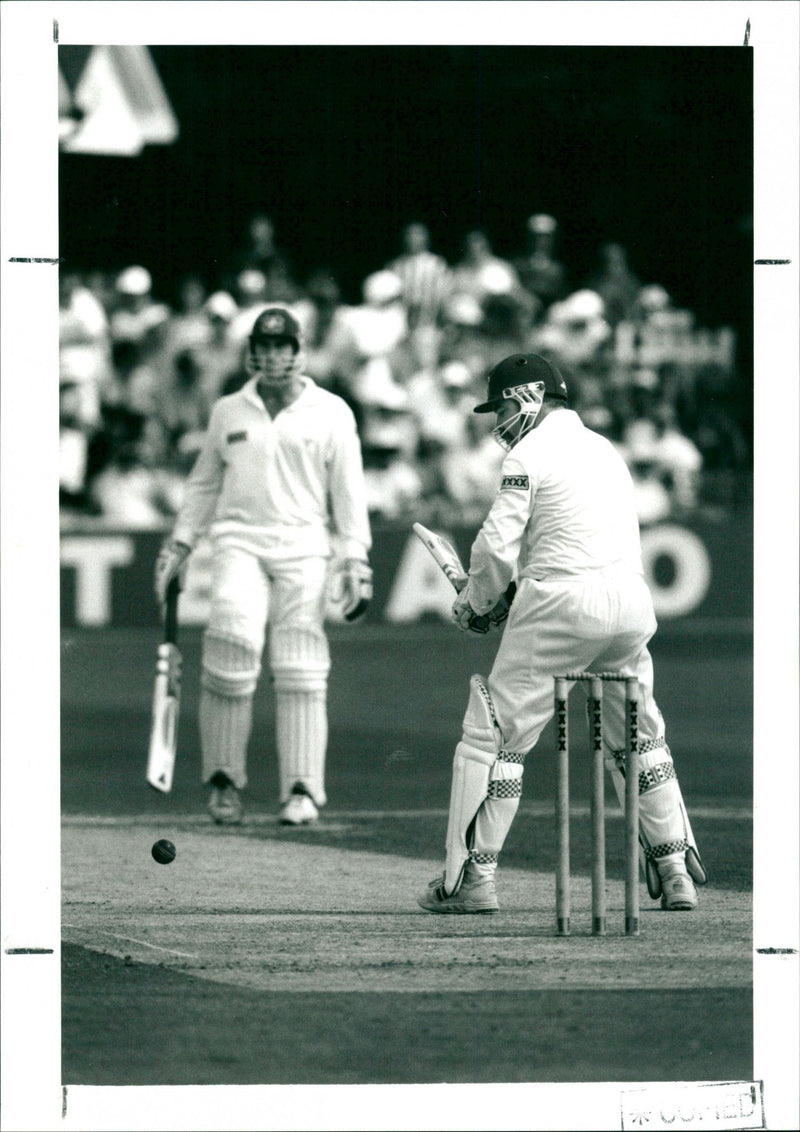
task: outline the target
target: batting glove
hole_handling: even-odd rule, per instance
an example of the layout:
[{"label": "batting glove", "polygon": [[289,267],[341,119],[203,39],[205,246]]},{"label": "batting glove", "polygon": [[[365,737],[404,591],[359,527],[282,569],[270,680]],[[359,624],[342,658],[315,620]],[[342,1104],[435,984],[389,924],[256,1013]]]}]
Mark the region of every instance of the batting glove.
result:
[{"label": "batting glove", "polygon": [[507,588],[505,592],[487,616],[493,625],[500,626],[507,620],[512,602],[516,592],[516,583],[512,581]]},{"label": "batting glove", "polygon": [[191,552],[191,548],[185,544],[171,539],[163,544],[156,561],[155,568],[155,592],[157,600],[161,605],[165,604],[169,584],[179,572]]},{"label": "batting glove", "polygon": [[464,596],[464,590],[456,598],[452,608],[452,618],[459,629],[483,635],[489,631],[491,624],[490,615],[478,615],[472,608],[467,597]]},{"label": "batting glove", "polygon": [[344,602],[343,607],[343,613],[346,621],[353,622],[360,619],[366,614],[373,597],[373,572],[365,560],[351,558],[345,561],[343,571]]}]

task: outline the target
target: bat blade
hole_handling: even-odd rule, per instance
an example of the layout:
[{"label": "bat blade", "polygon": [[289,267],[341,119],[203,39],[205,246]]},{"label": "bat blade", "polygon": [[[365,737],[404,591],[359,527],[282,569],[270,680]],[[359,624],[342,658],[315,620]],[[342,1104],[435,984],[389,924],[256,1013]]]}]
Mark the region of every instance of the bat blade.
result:
[{"label": "bat blade", "polygon": [[466,583],[467,575],[456,550],[446,538],[432,531],[420,523],[415,522],[412,527],[413,531],[425,546],[456,591],[460,592]]},{"label": "bat blade", "polygon": [[176,645],[169,643],[159,645],[153,700],[146,778],[150,786],[164,793],[171,792],[177,747],[180,700],[182,657]]},{"label": "bat blade", "polygon": [[[416,522],[411,526],[415,534],[419,537],[456,591],[460,593],[466,584],[468,577],[456,550],[445,537],[432,531],[420,523]],[[514,599],[517,587],[515,582],[511,580],[504,595],[508,605],[505,611],[505,616],[497,616],[497,606],[493,614],[480,615],[475,620],[476,626],[486,626],[490,623],[500,624],[508,614],[508,607]]]},{"label": "bat blade", "polygon": [[177,575],[171,581],[167,591],[164,615],[164,639],[158,649],[146,775],[146,780],[151,787],[163,793],[169,793],[172,787],[177,746],[182,668],[182,656],[177,644],[178,626],[178,605],[180,590],[180,579]]}]

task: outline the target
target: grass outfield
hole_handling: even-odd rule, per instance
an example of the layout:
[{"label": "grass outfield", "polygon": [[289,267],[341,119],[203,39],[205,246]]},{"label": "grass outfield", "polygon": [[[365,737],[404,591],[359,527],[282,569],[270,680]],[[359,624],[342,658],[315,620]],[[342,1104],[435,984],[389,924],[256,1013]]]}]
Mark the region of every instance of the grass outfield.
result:
[{"label": "grass outfield", "polygon": [[[342,992],[334,995],[310,991],[294,994],[288,1002],[284,991],[257,991],[207,982],[150,964],[129,962],[68,944],[63,949],[63,995],[65,1019],[64,1081],[98,1085],[120,1085],[120,1051],[125,1055],[124,1083],[131,1085],[218,1084],[380,1084],[542,1082],[715,1079],[748,1079],[752,1074],[751,1019],[746,995],[733,996],[727,988],[693,990],[693,1009],[687,1011],[685,990],[562,990],[428,991],[423,994]],[[90,1066],[75,1054],[74,1042],[90,1030],[105,1037],[93,1045]],[[722,1046],[709,1047],[703,1016],[713,1016],[720,1031],[730,1036]],[[151,1040],[154,1031],[169,1033],[169,1043],[153,1058]],[[630,1048],[647,1049],[647,1057],[631,1059]],[[655,1037],[652,1019],[658,1017]]]},{"label": "grass outfield", "polygon": [[[452,753],[460,735],[470,673],[490,671],[497,639],[466,636],[450,626],[332,628],[332,667],[329,690],[330,737],[327,776],[330,804],[353,810],[444,809],[448,805]],[[197,812],[206,801],[200,782],[197,712],[200,674],[200,632],[191,629],[183,633],[184,673],[178,760],[173,790],[166,804],[143,784],[157,637],[145,630],[73,631],[64,636],[62,654],[62,806],[66,812]],[[693,806],[711,799],[749,805],[752,797],[752,649],[749,637],[732,634],[715,636],[678,635],[675,631],[658,633],[654,642],[655,690],[685,797]],[[256,697],[250,753],[248,799],[252,808],[274,809],[277,787],[272,694],[266,674]],[[551,800],[554,789],[553,731],[550,723],[526,763],[525,801]],[[588,742],[582,694],[577,688],[570,698],[570,732],[575,761],[588,754]],[[577,760],[571,778],[575,798],[588,798],[588,770],[582,777]]]},{"label": "grass outfield", "polygon": [[[601,940],[586,935],[589,905],[588,780],[573,772],[574,935],[567,941],[553,937],[554,857],[552,743],[549,728],[526,765],[525,793],[498,875],[502,913],[489,917],[431,917],[415,907],[414,894],[440,868],[453,746],[459,735],[469,673],[490,668],[494,644],[455,635],[448,627],[332,631],[331,726],[327,809],[318,827],[289,831],[277,825],[271,703],[268,689],[258,697],[247,796],[248,823],[238,831],[218,830],[204,816],[197,755],[198,631],[184,633],[185,672],[179,761],[172,795],[156,795],[143,780],[156,641],[148,631],[68,633],[62,656],[63,1081],[75,1085],[608,1081],[746,1079],[752,1075],[751,790],[751,658],[748,640],[668,637],[655,648],[656,691],[699,843],[712,877],[696,914],[662,914],[642,890],[642,934],[633,940],[622,937],[622,825],[611,789],[608,796],[609,936]],[[175,840],[179,857],[168,868],[154,864],[148,850],[158,835]],[[585,731],[579,695],[573,695],[575,760]],[[146,1037],[169,1027],[168,1051]]]}]

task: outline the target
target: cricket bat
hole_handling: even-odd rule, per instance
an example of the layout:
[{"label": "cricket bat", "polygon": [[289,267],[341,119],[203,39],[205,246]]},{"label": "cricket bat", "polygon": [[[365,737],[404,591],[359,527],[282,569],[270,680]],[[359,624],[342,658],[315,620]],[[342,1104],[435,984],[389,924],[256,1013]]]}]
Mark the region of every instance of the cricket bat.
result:
[{"label": "cricket bat", "polygon": [[158,648],[146,777],[148,784],[163,794],[171,791],[177,746],[181,682],[182,657],[177,644],[179,581],[177,575],[168,586],[165,612],[164,639]]},{"label": "cricket bat", "polygon": [[[466,584],[467,575],[457,551],[447,539],[418,522],[414,522],[412,528],[431,554],[434,560],[451,583],[456,592],[460,592]],[[506,590],[505,597],[509,608],[516,592],[516,584],[513,580]],[[476,618],[476,625],[488,625],[492,620],[491,613]]]},{"label": "cricket bat", "polygon": [[456,550],[446,538],[432,531],[419,522],[415,522],[412,529],[428,550],[437,564],[453,586],[456,592],[460,592],[467,580],[467,575]]}]

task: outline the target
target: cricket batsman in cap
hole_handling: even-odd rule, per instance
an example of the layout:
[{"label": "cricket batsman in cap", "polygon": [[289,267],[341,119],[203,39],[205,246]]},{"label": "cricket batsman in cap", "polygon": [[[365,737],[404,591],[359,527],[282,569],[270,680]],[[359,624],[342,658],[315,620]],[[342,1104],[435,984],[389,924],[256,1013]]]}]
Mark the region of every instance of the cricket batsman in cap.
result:
[{"label": "cricket batsman in cap", "polygon": [[[569,408],[566,382],[555,365],[537,354],[515,354],[501,361],[488,376],[488,398],[473,411],[496,415],[495,438],[506,451],[495,501],[472,546],[467,582],[454,601],[452,617],[462,631],[484,632],[513,577],[518,585],[489,680],[473,675],[461,738],[454,755],[444,871],[417,897],[421,908],[434,913],[492,913],[498,910],[495,880],[498,859],[519,805],[525,761],[553,713],[553,677],[573,671],[619,671],[637,678],[640,686],[639,757],[640,835],[649,894],[667,911],[691,911],[698,903],[696,885],[706,881],[666,738],[664,721],[653,696],[653,663],[647,645],[657,627],[652,598],[644,578],[633,482],[623,459],[609,441],[584,426],[577,413]],[[625,685],[611,682],[604,692],[604,747],[606,764],[623,808],[625,788]]]}]

